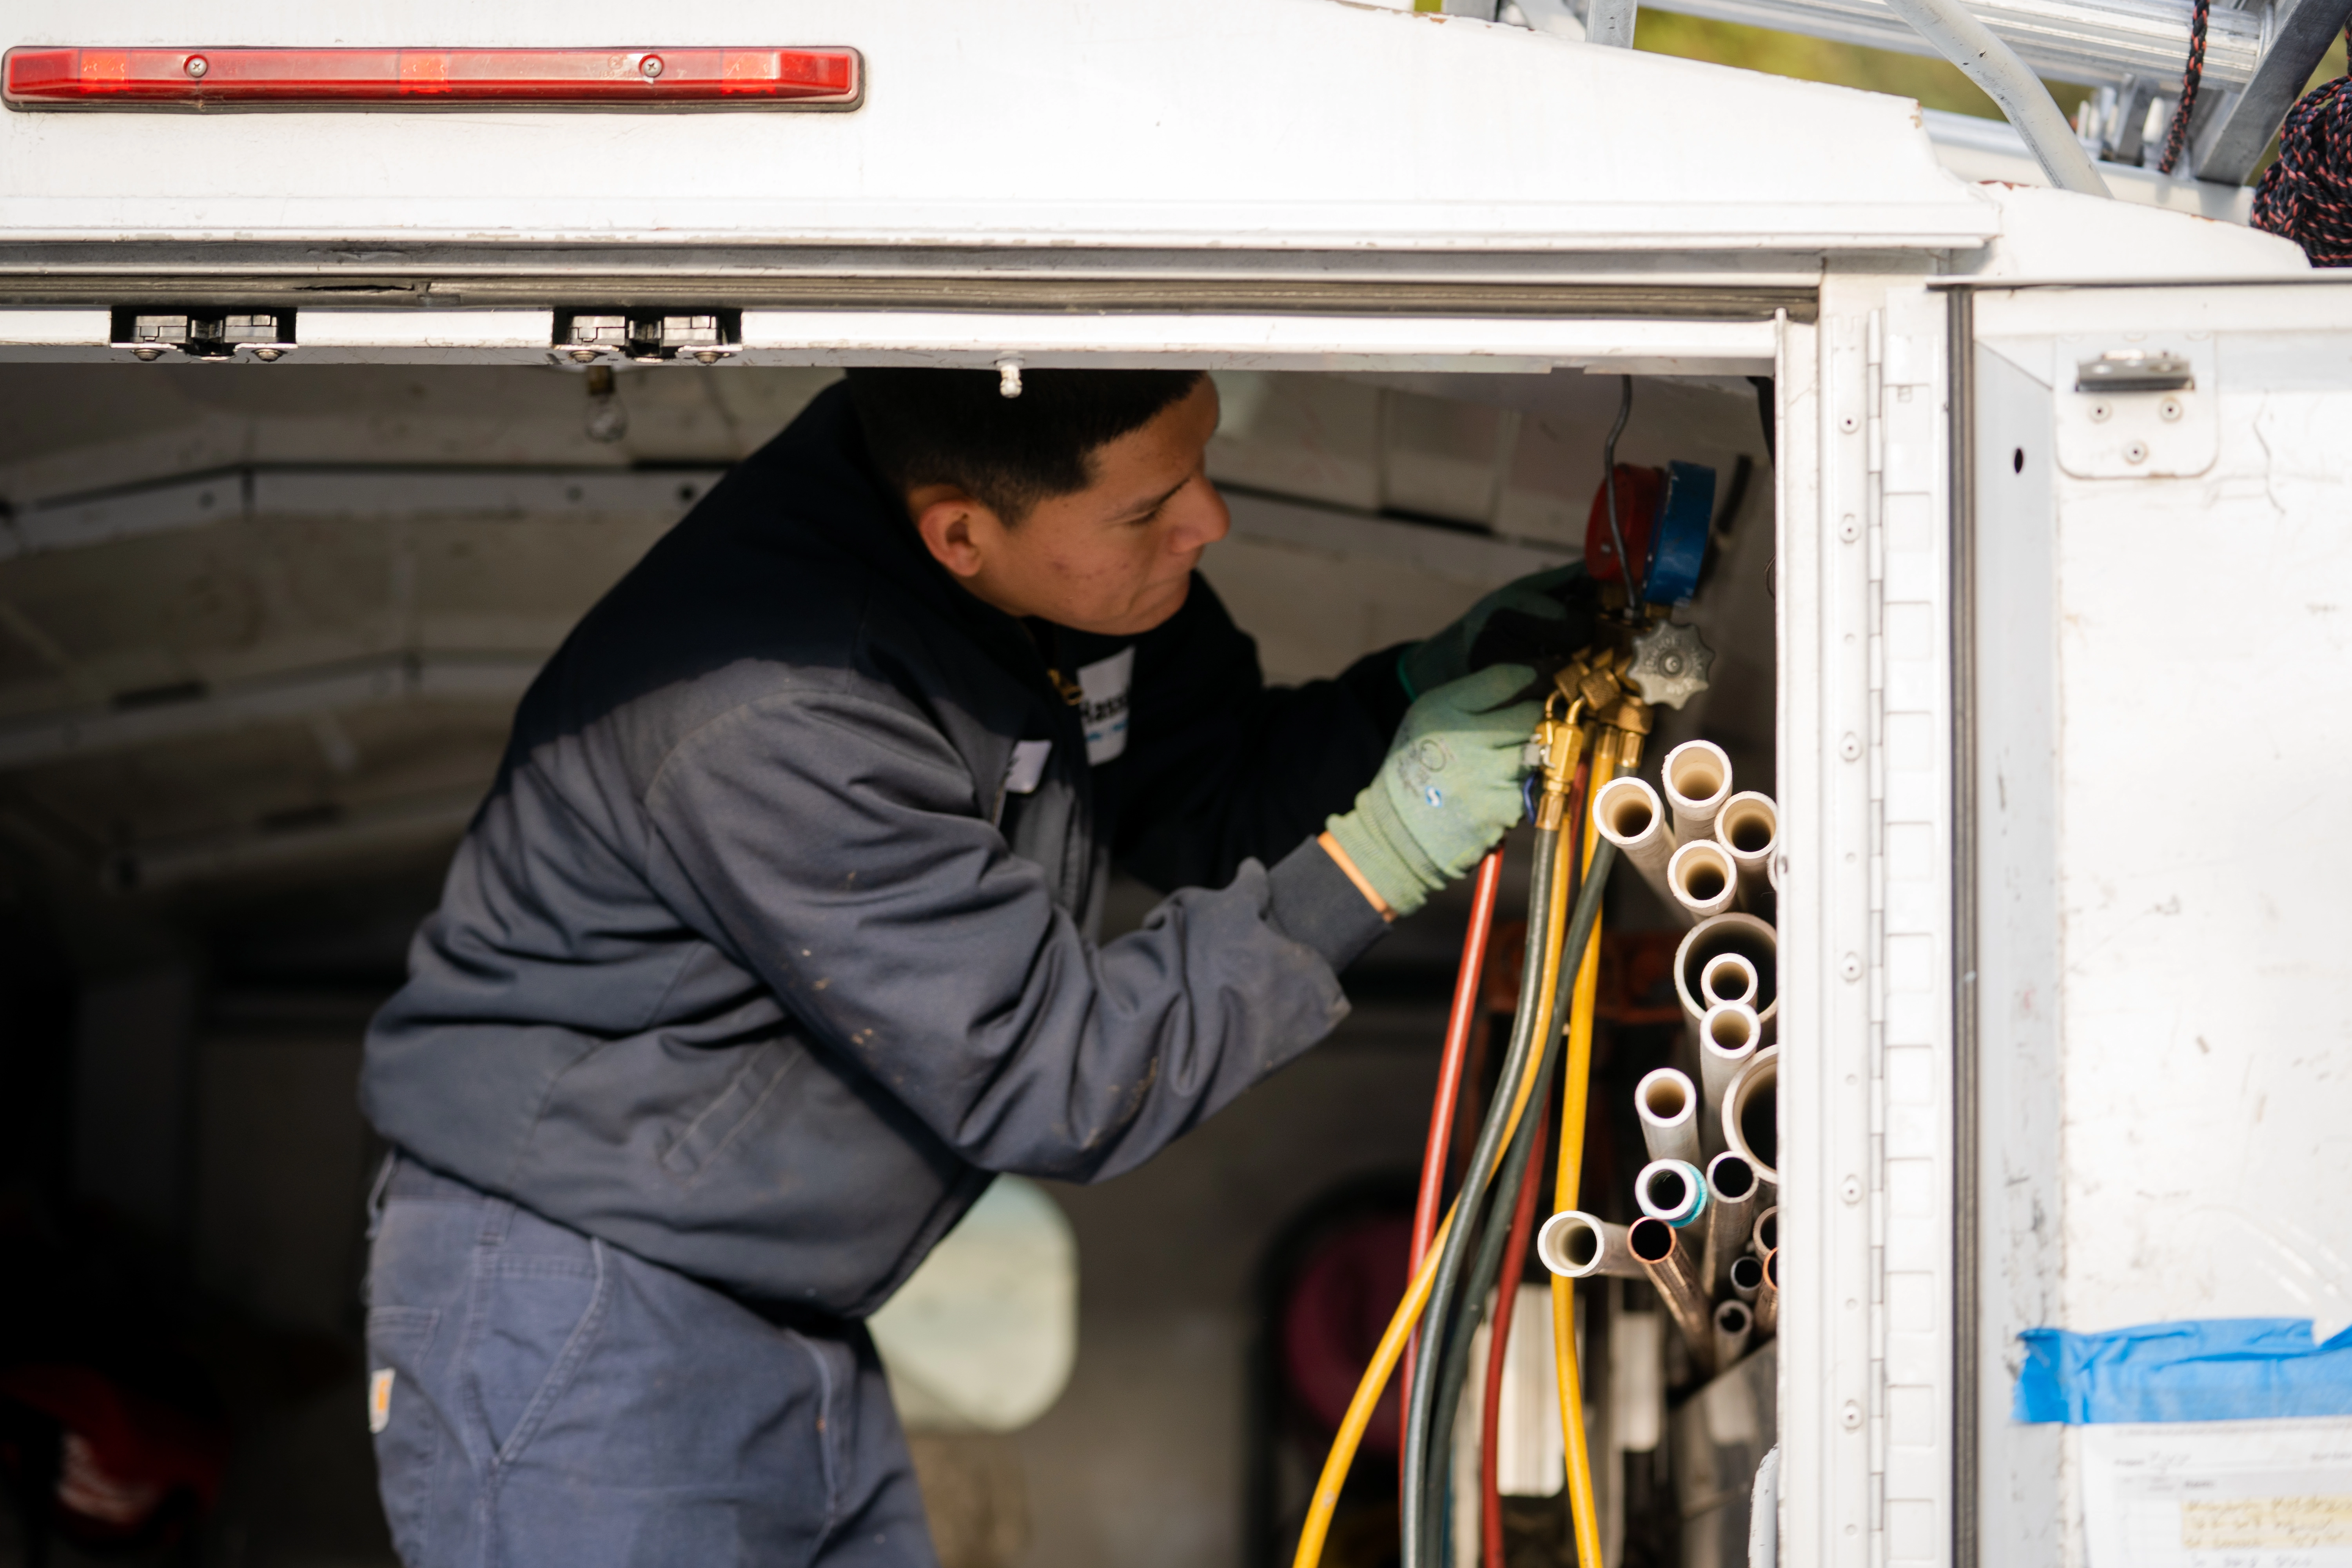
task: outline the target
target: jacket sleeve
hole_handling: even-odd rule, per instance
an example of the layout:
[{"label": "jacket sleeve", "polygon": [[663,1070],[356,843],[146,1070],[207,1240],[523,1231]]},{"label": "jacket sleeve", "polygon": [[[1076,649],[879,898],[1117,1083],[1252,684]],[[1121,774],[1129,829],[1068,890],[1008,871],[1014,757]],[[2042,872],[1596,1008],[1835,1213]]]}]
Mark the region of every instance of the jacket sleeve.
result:
[{"label": "jacket sleeve", "polygon": [[1370,654],[1337,678],[1289,688],[1265,686],[1253,640],[1238,628],[1205,583],[1196,575],[1185,612],[1139,644],[1125,795],[1115,856],[1128,870],[1159,889],[1223,885],[1246,858],[1272,863],[1319,831],[1328,815],[1346,809],[1378,770],[1410,700],[1396,672],[1399,647]]},{"label": "jacket sleeve", "polygon": [[671,906],[771,986],[820,1045],[899,1100],[962,1159],[985,1169],[1088,1181],[1131,1168],[1325,1035],[1347,1012],[1329,959],[1269,920],[1285,884],[1296,891],[1315,879],[1246,863],[1218,890],[1191,889],[1165,901],[1139,931],[1096,947],[1055,904],[1040,869],[1013,855],[980,810],[968,768],[924,719],[868,696],[802,690],[743,706],[698,730],[665,762],[646,794],[654,884]]}]

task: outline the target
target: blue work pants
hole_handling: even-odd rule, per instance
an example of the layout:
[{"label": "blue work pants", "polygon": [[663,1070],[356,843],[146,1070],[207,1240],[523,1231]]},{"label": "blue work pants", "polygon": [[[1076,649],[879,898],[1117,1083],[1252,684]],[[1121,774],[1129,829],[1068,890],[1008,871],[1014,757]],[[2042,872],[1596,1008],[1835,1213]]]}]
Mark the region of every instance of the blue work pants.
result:
[{"label": "blue work pants", "polygon": [[381,1492],[399,1555],[408,1568],[936,1568],[908,1451],[870,1340],[857,1324],[781,1324],[717,1290],[404,1160],[396,1160],[384,1183],[373,1231],[366,1331],[371,1404]]}]

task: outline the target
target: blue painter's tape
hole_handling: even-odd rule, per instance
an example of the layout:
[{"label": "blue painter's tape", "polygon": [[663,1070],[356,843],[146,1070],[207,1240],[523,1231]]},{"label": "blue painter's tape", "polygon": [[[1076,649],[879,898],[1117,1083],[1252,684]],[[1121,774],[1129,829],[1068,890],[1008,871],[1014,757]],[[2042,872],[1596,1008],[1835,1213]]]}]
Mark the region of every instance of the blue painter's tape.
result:
[{"label": "blue painter's tape", "polygon": [[2013,1414],[2018,1421],[2084,1424],[2228,1420],[2352,1415],[2352,1328],[2315,1344],[2308,1319],[2228,1319],[2155,1323],[2094,1334],[2037,1328],[2021,1335],[2028,1354],[2015,1390]]}]

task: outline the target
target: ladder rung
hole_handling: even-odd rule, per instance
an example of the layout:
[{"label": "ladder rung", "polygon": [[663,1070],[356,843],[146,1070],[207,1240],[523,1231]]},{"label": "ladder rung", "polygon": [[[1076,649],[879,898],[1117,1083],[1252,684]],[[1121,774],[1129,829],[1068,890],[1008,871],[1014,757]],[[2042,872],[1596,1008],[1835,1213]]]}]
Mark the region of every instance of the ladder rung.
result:
[{"label": "ladder rung", "polygon": [[[2091,85],[2112,84],[2135,77],[2159,85],[2159,90],[2176,90],[2188,49],[2191,6],[2188,0],[2152,0],[2135,5],[2089,4],[2082,0],[1970,0],[1969,8],[2041,76]],[[1644,0],[1657,9],[1932,57],[1936,51],[1880,0]],[[2262,47],[2263,16],[2255,10],[2226,9],[2218,5],[2210,11],[2203,82],[2208,89],[2237,89],[2252,79]]]}]

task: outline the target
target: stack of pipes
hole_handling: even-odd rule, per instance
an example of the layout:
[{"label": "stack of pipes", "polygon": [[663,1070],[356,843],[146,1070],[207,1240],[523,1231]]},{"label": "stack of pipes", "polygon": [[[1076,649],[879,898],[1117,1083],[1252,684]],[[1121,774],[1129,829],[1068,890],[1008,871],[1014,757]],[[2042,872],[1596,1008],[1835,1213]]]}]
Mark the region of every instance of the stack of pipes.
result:
[{"label": "stack of pipes", "polygon": [[1697,1082],[1673,1066],[1649,1072],[1636,1087],[1635,1108],[1650,1159],[1633,1183],[1637,1217],[1620,1225],[1578,1210],[1554,1214],[1538,1233],[1538,1253],[1549,1269],[1574,1279],[1612,1276],[1647,1280],[1655,1288],[1702,1375],[1725,1369],[1773,1333],[1777,1324],[1777,977],[1775,929],[1769,919],[1776,887],[1777,814],[1769,795],[1734,791],[1730,762],[1720,747],[1701,739],[1675,748],[1663,761],[1660,790],[1635,776],[1613,779],[1598,792],[1593,807],[1598,827],[1689,930],[1676,950],[1675,983],[1699,1071]]}]

